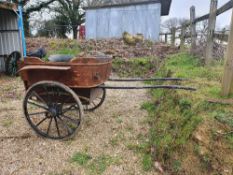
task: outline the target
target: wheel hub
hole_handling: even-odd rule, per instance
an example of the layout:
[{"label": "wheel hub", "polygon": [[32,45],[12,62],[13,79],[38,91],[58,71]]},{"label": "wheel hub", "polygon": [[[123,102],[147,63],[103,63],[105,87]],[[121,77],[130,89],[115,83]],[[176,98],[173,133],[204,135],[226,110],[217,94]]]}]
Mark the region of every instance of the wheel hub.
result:
[{"label": "wheel hub", "polygon": [[53,105],[49,107],[49,112],[51,116],[51,117],[55,117],[59,116],[60,112],[60,106],[58,105]]}]

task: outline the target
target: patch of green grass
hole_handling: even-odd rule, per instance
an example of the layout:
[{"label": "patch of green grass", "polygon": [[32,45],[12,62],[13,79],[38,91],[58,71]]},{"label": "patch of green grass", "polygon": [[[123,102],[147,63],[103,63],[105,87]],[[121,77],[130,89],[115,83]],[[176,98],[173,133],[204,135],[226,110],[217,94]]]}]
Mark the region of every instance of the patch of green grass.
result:
[{"label": "patch of green grass", "polygon": [[78,153],[76,153],[72,156],[71,161],[72,163],[76,163],[80,165],[86,165],[88,162],[89,161],[93,158],[92,157],[86,153],[76,152]]},{"label": "patch of green grass", "polygon": [[156,108],[155,104],[154,104],[150,102],[146,102],[142,104],[141,109],[142,109],[146,110],[150,113],[154,112]]},{"label": "patch of green grass", "polygon": [[215,112],[214,116],[216,120],[233,128],[233,116],[232,112],[220,111],[219,112]]},{"label": "patch of green grass", "polygon": [[85,169],[88,174],[99,175],[104,173],[107,168],[111,165],[119,165],[121,162],[121,158],[117,157],[113,157],[108,155],[103,154],[95,158],[90,156],[90,155],[85,152],[76,152],[71,158],[70,162],[76,164],[80,165],[81,166]]},{"label": "patch of green grass", "polygon": [[74,55],[75,56],[79,54],[80,50],[77,48],[71,48],[73,49],[67,48],[62,48],[64,49],[57,50],[56,53],[57,54]]},{"label": "patch of green grass", "polygon": [[48,44],[50,44],[50,48],[51,48],[53,49],[49,51],[47,55],[44,59],[46,61],[50,55],[56,54],[60,54],[69,55],[77,56],[81,51],[80,47],[77,41],[71,40],[61,40],[60,42],[56,42],[52,41]]},{"label": "patch of green grass", "polygon": [[[151,90],[152,102],[147,102],[142,105],[142,109],[146,109],[148,112],[148,121],[150,126],[149,137],[149,147],[155,145],[156,149],[156,157],[151,157],[161,162],[162,162],[164,167],[170,169],[175,175],[182,171],[182,166],[184,157],[180,156],[177,162],[174,160],[174,156],[182,154],[184,149],[192,140],[193,133],[205,118],[212,119],[212,115],[213,111],[221,111],[223,105],[207,103],[207,98],[220,98],[221,86],[220,81],[222,74],[222,65],[217,64],[211,67],[204,67],[198,58],[196,58],[186,53],[181,53],[170,56],[163,66],[156,74],[156,77],[177,77],[190,79],[192,81],[185,81],[183,84],[187,86],[197,87],[198,91],[193,93],[182,91],[167,90],[161,89]],[[211,167],[211,157],[205,159],[206,167]],[[148,155],[147,149],[140,149],[140,152],[145,155],[142,157],[147,157]],[[129,149],[139,149],[138,145],[129,145]],[[223,122],[232,123],[229,119],[226,120],[226,116]],[[179,82],[173,82],[172,84],[183,85]],[[157,82],[154,84],[162,84]]]},{"label": "patch of green grass", "polygon": [[225,137],[228,143],[229,143],[229,147],[233,150],[233,133],[229,133],[231,134],[226,135],[226,137]]},{"label": "patch of green grass", "polygon": [[147,171],[151,170],[153,166],[153,162],[152,158],[150,154],[145,154],[144,153],[142,162],[143,170],[146,171]]},{"label": "patch of green grass", "polygon": [[120,159],[115,157],[113,157],[106,155],[100,155],[100,156],[94,159],[88,166],[89,167],[87,167],[91,174],[95,174],[100,175],[98,174],[103,174],[108,167],[113,164],[117,164],[116,165],[120,163]]},{"label": "patch of green grass", "polygon": [[120,59],[122,58],[117,58],[113,60],[113,71],[117,73],[119,76],[124,77],[143,77],[151,71],[155,71],[157,66],[159,66],[158,60],[157,58],[149,57],[143,57],[141,58],[133,58],[128,60]]},{"label": "patch of green grass", "polygon": [[122,124],[123,122],[122,118],[120,116],[116,118],[116,122],[119,124]]},{"label": "patch of green grass", "polygon": [[119,145],[120,142],[124,142],[123,141],[125,138],[123,133],[121,132],[117,134],[117,135],[110,139],[110,143],[113,147]]},{"label": "patch of green grass", "polygon": [[8,128],[13,124],[13,120],[9,119],[4,120],[2,122],[2,126]]},{"label": "patch of green grass", "polygon": [[60,173],[56,173],[52,172],[47,175],[71,175],[73,173],[71,171],[67,170],[61,172]]},{"label": "patch of green grass", "polygon": [[177,160],[174,160],[172,165],[172,169],[177,173],[179,173],[181,170],[181,164],[182,166],[181,161]]}]

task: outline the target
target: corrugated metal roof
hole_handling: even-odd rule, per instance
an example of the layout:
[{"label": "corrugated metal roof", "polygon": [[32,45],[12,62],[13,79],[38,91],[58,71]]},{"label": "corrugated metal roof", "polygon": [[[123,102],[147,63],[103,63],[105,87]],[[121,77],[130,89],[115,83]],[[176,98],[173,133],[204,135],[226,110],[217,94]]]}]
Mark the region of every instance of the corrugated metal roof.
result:
[{"label": "corrugated metal roof", "polygon": [[101,5],[96,5],[92,6],[84,7],[85,10],[92,9],[109,8],[115,7],[119,7],[135,5],[154,4],[152,3],[161,3],[162,5],[161,15],[164,16],[168,15],[170,11],[170,8],[172,0],[136,0],[132,2],[128,1],[122,1],[119,3],[120,2],[108,1],[105,2],[100,4]]},{"label": "corrugated metal roof", "polygon": [[0,1],[0,9],[12,10],[16,11],[14,10],[17,10],[17,5],[12,3]]}]

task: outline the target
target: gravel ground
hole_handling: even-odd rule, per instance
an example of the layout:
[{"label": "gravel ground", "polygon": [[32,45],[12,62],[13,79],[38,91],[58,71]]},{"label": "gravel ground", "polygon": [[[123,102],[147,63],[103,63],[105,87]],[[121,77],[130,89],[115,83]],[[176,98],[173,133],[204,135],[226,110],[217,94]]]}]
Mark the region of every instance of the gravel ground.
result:
[{"label": "gravel ground", "polygon": [[70,162],[71,157],[76,152],[86,152],[93,157],[97,157],[103,155],[108,155],[119,158],[119,162],[108,166],[104,173],[106,175],[151,174],[156,174],[151,172],[144,172],[142,168],[140,155],[127,148],[127,144],[134,144],[139,142],[138,137],[139,134],[143,135],[147,133],[148,129],[145,120],[147,112],[140,109],[143,102],[149,98],[146,90],[107,90],[107,98],[103,106],[94,112],[85,114],[85,121],[83,127],[72,140],[66,141],[55,141],[44,139],[36,135],[26,122],[22,113],[22,101],[24,93],[23,85],[22,81],[18,78],[13,79],[2,76],[0,79],[0,132],[0,175],[53,175],[58,174],[81,175],[90,174],[88,168]]}]

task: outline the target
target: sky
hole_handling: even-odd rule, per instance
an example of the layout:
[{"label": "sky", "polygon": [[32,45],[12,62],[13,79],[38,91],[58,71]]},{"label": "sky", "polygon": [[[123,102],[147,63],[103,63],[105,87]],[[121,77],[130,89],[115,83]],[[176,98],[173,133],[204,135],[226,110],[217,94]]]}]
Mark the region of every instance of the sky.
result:
[{"label": "sky", "polygon": [[[196,17],[201,16],[206,14],[209,13],[210,7],[210,0],[172,0],[171,8],[169,16],[165,17],[162,17],[162,21],[173,17],[182,18],[190,18],[190,8],[193,4],[196,8]],[[216,26],[218,28],[222,28],[230,25],[231,15],[232,11],[230,10],[223,14],[218,16]],[[230,0],[218,0],[218,8],[222,6],[224,4]]]},{"label": "sky", "polygon": [[[168,16],[162,17],[162,22],[170,18],[176,17],[177,18],[185,18],[190,19],[190,8],[193,4],[196,8],[196,16],[198,17],[206,14],[209,13],[210,7],[210,0],[172,0],[171,9],[170,8],[170,13]],[[216,30],[220,30],[225,27],[230,25],[232,10],[230,10],[222,14],[217,17],[216,28]],[[218,8],[220,7],[229,1],[230,0],[218,0]],[[43,18],[44,19],[48,19],[51,17],[50,14],[46,13],[43,13],[39,19]],[[31,0],[31,3],[33,3],[37,2],[37,0]],[[35,19],[39,18],[38,17],[38,13],[36,16],[37,18],[33,18]]]}]

